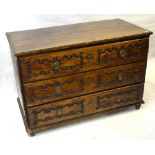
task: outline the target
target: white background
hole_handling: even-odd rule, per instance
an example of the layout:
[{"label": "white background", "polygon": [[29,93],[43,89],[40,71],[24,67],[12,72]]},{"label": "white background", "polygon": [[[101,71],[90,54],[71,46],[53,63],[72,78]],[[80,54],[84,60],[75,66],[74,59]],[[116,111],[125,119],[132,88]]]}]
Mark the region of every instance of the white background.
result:
[{"label": "white background", "polygon": [[[140,0],[142,1],[131,1],[120,0],[114,1],[110,0],[107,2],[99,0],[93,1],[80,1],[82,0],[74,1],[65,1],[61,0],[51,1],[43,0],[45,1],[25,1],[19,0],[9,1],[0,1],[0,58],[0,126],[0,155],[21,154],[27,155],[32,154],[100,154],[154,154],[155,141],[155,70],[154,72],[155,64],[155,40],[153,36],[151,37],[149,57],[147,69],[146,80],[144,95],[145,103],[138,112],[133,108],[120,112],[107,115],[79,123],[55,129],[39,134],[32,138],[27,136],[19,109],[16,100],[17,96],[13,70],[10,56],[8,43],[5,36],[5,32],[42,27],[67,24],[111,18],[121,18],[143,27],[147,28],[150,30],[155,31],[155,15],[120,15],[120,13],[153,13],[155,6],[148,1]],[[109,15],[104,13],[112,13],[116,15]],[[52,13],[62,13],[58,15]],[[66,15],[67,12],[71,15]]]}]

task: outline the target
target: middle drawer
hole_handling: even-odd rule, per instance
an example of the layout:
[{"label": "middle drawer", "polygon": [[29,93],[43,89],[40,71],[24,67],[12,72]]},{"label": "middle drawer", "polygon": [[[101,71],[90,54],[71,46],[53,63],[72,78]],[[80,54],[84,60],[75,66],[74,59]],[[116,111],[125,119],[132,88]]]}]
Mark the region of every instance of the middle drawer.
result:
[{"label": "middle drawer", "polygon": [[146,62],[142,62],[125,65],[118,66],[104,69],[81,73],[68,76],[61,77],[53,79],[40,81],[31,83],[24,84],[24,89],[26,98],[26,102],[28,107],[32,106],[46,103],[68,98],[82,95],[95,92],[98,91],[110,89],[135,83],[144,82],[145,72]]}]

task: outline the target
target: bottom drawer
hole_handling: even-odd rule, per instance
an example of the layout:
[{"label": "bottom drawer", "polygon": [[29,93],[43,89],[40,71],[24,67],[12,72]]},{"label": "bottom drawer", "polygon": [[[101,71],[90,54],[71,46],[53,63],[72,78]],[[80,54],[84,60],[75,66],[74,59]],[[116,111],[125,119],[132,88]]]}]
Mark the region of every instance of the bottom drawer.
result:
[{"label": "bottom drawer", "polygon": [[29,108],[28,109],[28,116],[31,129],[32,128],[34,128],[66,120],[70,119],[84,115],[90,114],[92,113],[104,111],[112,109],[131,104],[138,103],[142,102],[143,90],[144,85],[142,84],[135,84],[137,85],[128,86],[110,90],[106,91],[99,92],[92,94],[82,96],[64,100],[56,102],[54,102],[42,105]]}]

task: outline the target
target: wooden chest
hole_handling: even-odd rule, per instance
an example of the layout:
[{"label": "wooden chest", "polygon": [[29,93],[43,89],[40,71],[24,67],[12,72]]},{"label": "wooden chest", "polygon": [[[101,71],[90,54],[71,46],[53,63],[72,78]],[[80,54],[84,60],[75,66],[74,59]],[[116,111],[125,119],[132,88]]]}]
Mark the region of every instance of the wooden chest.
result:
[{"label": "wooden chest", "polygon": [[27,132],[31,135],[44,130],[76,120],[119,109],[134,105],[138,110],[143,102],[143,92],[145,77],[145,72],[146,68],[149,43],[149,37],[152,32],[119,19],[99,21],[61,26],[14,32],[6,33],[10,46],[17,86],[18,94],[18,101]]}]

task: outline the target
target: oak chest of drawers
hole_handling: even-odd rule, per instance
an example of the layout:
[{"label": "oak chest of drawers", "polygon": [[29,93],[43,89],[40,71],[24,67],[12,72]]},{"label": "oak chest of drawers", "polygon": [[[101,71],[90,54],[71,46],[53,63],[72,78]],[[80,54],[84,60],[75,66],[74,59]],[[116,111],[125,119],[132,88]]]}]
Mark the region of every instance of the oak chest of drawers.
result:
[{"label": "oak chest of drawers", "polygon": [[146,68],[149,43],[149,37],[152,32],[139,27],[119,19],[99,21],[61,26],[14,32],[6,33],[10,46],[17,86],[18,94],[19,95],[18,100],[19,105],[27,131],[31,136],[38,132],[79,119],[123,108],[134,105],[138,110],[143,102],[143,92],[145,77],[145,72]]}]

